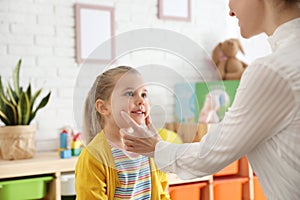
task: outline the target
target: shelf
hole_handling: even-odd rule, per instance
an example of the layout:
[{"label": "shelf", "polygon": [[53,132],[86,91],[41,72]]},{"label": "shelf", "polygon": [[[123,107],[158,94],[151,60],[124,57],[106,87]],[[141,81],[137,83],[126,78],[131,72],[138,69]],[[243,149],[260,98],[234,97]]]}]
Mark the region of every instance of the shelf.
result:
[{"label": "shelf", "polygon": [[[50,183],[46,199],[53,200],[61,200],[61,175],[67,172],[74,172],[77,161],[77,157],[62,159],[59,157],[57,152],[43,152],[41,153],[37,153],[34,158],[30,159],[9,161],[5,160],[0,160],[0,179],[19,178],[23,178],[27,176],[31,176],[40,175],[50,174],[53,176],[54,180]],[[225,175],[217,177],[212,175],[188,180],[183,180],[179,178],[176,174],[170,173],[168,175],[170,187],[175,187],[182,185],[186,185],[191,184],[191,186],[203,182],[207,182],[207,190],[203,199],[207,199],[214,200],[214,188],[216,184],[223,180],[228,182],[233,175]],[[247,181],[243,185],[243,198],[253,200],[258,193],[258,192],[253,190],[259,188],[257,187],[253,188],[253,173],[251,168],[245,157],[244,157],[239,160],[238,173],[234,175],[241,178],[247,177]],[[254,179],[257,186],[258,184],[258,180]]]},{"label": "shelf", "polygon": [[207,196],[208,186],[207,188],[208,184],[207,182],[196,182],[198,183],[188,184],[184,184],[172,186],[169,189],[170,196],[172,200],[180,200],[185,199],[194,200],[198,200],[206,197]]},{"label": "shelf", "polygon": [[61,183],[60,178],[62,173],[69,172],[75,172],[75,166],[77,162],[77,157],[73,157],[65,159],[61,159],[58,155],[58,152],[42,152],[36,154],[34,158],[30,159],[18,160],[11,160],[13,161],[5,160],[0,160],[0,179],[15,178],[17,177],[21,179],[27,176],[41,175],[46,174],[50,174],[53,176],[54,180],[50,183],[46,198],[44,199],[51,200],[61,200]]},{"label": "shelf", "polygon": [[[208,181],[209,185],[209,200],[218,199],[223,197],[225,193],[234,194],[234,193],[229,191],[230,188],[225,188],[228,186],[233,185],[234,190],[240,190],[240,193],[236,193],[237,199],[242,195],[242,198],[250,200],[259,199],[264,199],[263,192],[259,184],[259,181],[253,178],[253,172],[251,167],[246,157],[242,157],[211,176],[203,177],[203,179],[184,180],[180,180],[176,175],[169,175],[169,182],[170,186],[180,184],[191,184],[191,187],[197,181],[201,182]],[[180,137],[184,136],[183,142],[199,142],[206,133],[208,129],[207,125],[203,124],[189,123],[166,123],[165,128],[174,132],[178,134]],[[236,180],[241,180],[241,183],[240,183]],[[206,198],[200,198],[205,200]],[[221,197],[218,196],[221,194]]]},{"label": "shelf", "polygon": [[30,159],[18,160],[11,160],[13,161],[5,160],[0,160],[0,179],[7,178],[18,177],[23,176],[27,176],[45,174],[49,174],[53,173],[62,172],[74,171],[77,160],[77,157],[74,157],[66,159],[62,159],[59,157],[57,152],[44,152],[40,153],[37,153],[34,158]]}]

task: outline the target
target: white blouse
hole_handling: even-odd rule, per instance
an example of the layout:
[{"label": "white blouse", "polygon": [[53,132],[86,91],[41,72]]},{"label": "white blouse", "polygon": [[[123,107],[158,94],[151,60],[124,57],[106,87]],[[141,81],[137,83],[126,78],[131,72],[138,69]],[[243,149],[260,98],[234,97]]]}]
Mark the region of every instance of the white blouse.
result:
[{"label": "white blouse", "polygon": [[300,17],[279,26],[269,39],[273,52],[268,56],[258,59],[247,68],[242,77],[234,102],[226,114],[222,122],[210,129],[208,133],[202,138],[201,142],[179,145],[161,141],[156,146],[154,158],[156,163],[163,171],[177,173],[181,179],[190,179],[215,173],[234,161],[246,155],[254,171],[259,179],[265,194],[270,199],[300,199]]}]

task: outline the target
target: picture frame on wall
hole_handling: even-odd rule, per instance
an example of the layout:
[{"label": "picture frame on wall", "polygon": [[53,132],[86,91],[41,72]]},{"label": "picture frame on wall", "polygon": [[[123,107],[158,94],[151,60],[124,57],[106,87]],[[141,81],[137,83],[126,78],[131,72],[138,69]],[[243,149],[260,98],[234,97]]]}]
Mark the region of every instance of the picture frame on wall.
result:
[{"label": "picture frame on wall", "polygon": [[158,0],[158,17],[161,19],[171,20],[184,21],[191,21],[191,0]]},{"label": "picture frame on wall", "polygon": [[112,60],[114,56],[114,42],[113,38],[114,34],[114,8],[112,7],[93,5],[83,4],[75,4],[75,10],[76,32],[76,59],[77,63],[90,62],[104,62]]}]

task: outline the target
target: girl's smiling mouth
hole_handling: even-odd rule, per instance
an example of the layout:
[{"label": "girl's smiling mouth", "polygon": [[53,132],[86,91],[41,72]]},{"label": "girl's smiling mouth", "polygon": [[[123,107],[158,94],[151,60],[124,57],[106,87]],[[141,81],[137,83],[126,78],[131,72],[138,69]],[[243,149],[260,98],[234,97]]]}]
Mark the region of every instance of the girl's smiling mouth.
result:
[{"label": "girl's smiling mouth", "polygon": [[142,110],[134,110],[136,111],[131,111],[132,114],[143,115],[145,115],[145,112]]}]

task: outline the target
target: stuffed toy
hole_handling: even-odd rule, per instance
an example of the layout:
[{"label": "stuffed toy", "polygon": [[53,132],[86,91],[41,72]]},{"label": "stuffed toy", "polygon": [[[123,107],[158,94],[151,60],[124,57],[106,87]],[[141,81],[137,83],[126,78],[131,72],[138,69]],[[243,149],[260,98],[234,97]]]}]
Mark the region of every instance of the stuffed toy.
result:
[{"label": "stuffed toy", "polygon": [[248,65],[242,61],[237,58],[236,55],[237,54],[239,50],[244,54],[244,51],[239,40],[237,39],[228,39],[223,42],[218,44],[213,50],[212,55],[212,59],[219,71],[222,79],[225,80],[239,80],[241,77],[245,69]]}]

